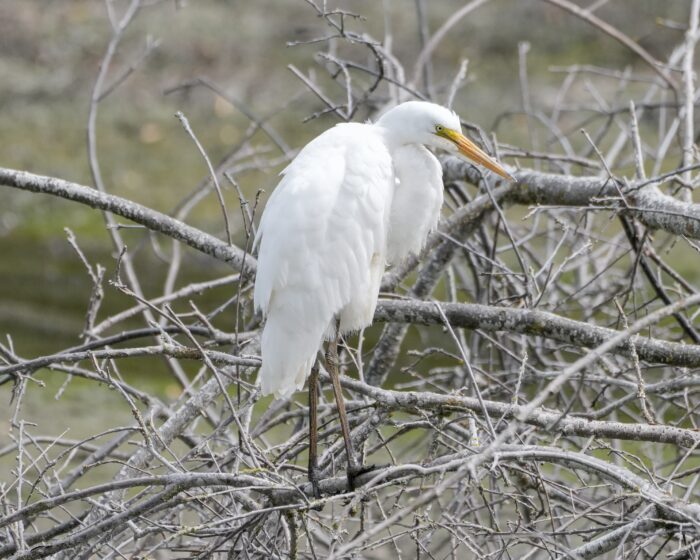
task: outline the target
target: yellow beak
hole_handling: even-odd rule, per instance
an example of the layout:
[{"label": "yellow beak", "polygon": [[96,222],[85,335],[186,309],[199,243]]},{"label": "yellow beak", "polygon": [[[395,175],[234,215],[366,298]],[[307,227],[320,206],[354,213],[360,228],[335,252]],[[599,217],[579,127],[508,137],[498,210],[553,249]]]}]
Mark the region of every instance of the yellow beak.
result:
[{"label": "yellow beak", "polygon": [[460,153],[464,155],[473,161],[483,166],[504,178],[511,181],[516,181],[501,165],[482,150],[474,143],[462,134],[462,133],[452,129],[445,129],[440,135],[455,143],[458,148]]}]

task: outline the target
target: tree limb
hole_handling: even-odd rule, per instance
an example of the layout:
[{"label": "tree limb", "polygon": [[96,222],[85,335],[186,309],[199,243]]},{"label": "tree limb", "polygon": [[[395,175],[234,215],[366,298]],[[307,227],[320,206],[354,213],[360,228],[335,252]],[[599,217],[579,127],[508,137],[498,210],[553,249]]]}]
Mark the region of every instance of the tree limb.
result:
[{"label": "tree limb", "polygon": [[[452,326],[456,327],[481,330],[489,332],[504,331],[540,336],[579,347],[596,347],[620,332],[616,330],[589,324],[562,317],[545,311],[461,303],[439,303]],[[700,346],[683,344],[656,339],[642,337],[635,335],[631,339],[640,358],[646,361],[681,367],[700,367]],[[412,300],[380,300],[375,313],[375,321],[430,325],[442,325],[443,321],[437,308],[437,303]],[[631,356],[628,342],[623,342],[612,350],[613,353]]]},{"label": "tree limb", "polygon": [[[700,432],[671,426],[589,420],[575,417],[563,417],[560,412],[539,408],[531,412],[525,421],[526,424],[543,428],[545,432],[559,433],[569,436],[592,437],[673,444],[688,448],[693,448],[700,445]],[[478,414],[482,413],[482,405],[477,398],[465,397],[453,394],[446,395],[430,392],[398,391],[383,389],[344,377],[340,380],[346,388],[376,400],[379,405],[394,410],[407,410],[422,414],[421,410],[470,410]],[[501,417],[505,420],[515,420],[525,408],[524,406],[485,400],[484,407],[489,414]]]},{"label": "tree limb", "polygon": [[182,242],[199,251],[231,265],[240,271],[244,268],[246,273],[255,272],[256,260],[250,255],[244,256],[244,252],[239,248],[224,242],[211,235],[171,217],[132,201],[111,194],[103,193],[91,188],[64,180],[6,168],[0,168],[0,184],[11,187],[38,193],[48,194],[83,204],[97,209],[106,210],[140,224],[153,231],[159,232]]},{"label": "tree limb", "polygon": [[[648,181],[644,189],[634,185],[624,193],[627,200],[627,206],[610,205],[610,198],[619,199],[620,191],[613,180],[594,176],[584,176],[578,177],[540,172],[528,169],[510,171],[516,179],[519,188],[512,190],[506,198],[509,202],[528,205],[534,204],[577,207],[588,207],[612,210],[633,216],[649,228],[656,230],[663,230],[676,235],[682,235],[694,239],[700,239],[700,204],[690,204],[682,202],[662,193],[659,189]],[[441,160],[445,181],[464,181],[477,186],[482,178],[480,171],[464,159],[453,156],[442,156]]]}]

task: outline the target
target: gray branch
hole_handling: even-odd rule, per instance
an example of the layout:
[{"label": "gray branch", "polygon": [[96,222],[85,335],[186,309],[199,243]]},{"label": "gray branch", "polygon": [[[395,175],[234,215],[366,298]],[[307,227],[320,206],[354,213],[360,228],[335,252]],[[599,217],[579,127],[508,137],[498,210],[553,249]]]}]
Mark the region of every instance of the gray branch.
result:
[{"label": "gray branch", "polygon": [[[597,347],[620,331],[562,317],[545,311],[461,303],[439,303],[451,326],[489,332],[504,331],[539,336],[580,347]],[[631,339],[640,358],[648,362],[688,368],[700,367],[700,346],[683,344],[634,335]],[[375,313],[375,321],[430,325],[443,325],[443,320],[437,308],[438,303],[410,300],[380,300]],[[623,342],[611,351],[632,358],[629,342]]]},{"label": "gray branch", "polygon": [[[595,207],[623,212],[634,217],[651,229],[658,229],[695,239],[700,239],[700,204],[690,204],[682,202],[664,194],[652,183],[640,188],[642,184],[632,184],[630,188],[622,191],[626,198],[626,202],[612,203],[611,198],[619,199],[621,190],[614,180],[593,176],[578,177],[538,172],[527,168],[511,172],[516,179],[519,188],[512,190],[507,197],[509,202],[527,205],[533,204],[578,207]],[[478,186],[482,176],[478,169],[463,159],[452,156],[441,157],[445,181],[464,181]]]},{"label": "gray branch", "polygon": [[[103,531],[112,531],[124,520],[135,517],[188,489],[199,487],[216,486],[245,487],[267,494],[274,506],[295,505],[302,508],[308,505],[307,498],[314,496],[310,482],[294,489],[281,487],[259,477],[221,473],[183,473],[169,476],[152,476],[110,483],[38,502],[1,519],[3,524],[32,516],[40,512],[73,500],[82,499],[103,492],[105,488],[128,488],[146,484],[166,487],[164,491],[154,495],[123,511],[58,541],[45,542],[23,553],[18,554],[16,558],[31,559],[45,557],[55,552],[72,548]],[[654,485],[629,470],[581,453],[534,445],[504,445],[497,451],[497,460],[502,463],[532,461],[565,465],[573,469],[580,469],[593,474],[631,491],[653,504],[660,515],[677,522],[695,520],[700,514],[700,506],[673,497],[661,491]],[[474,448],[462,452],[440,457],[426,465],[408,464],[385,467],[362,474],[356,480],[365,492],[380,488],[384,483],[455,471],[464,464],[466,458],[479,455],[480,449]],[[348,482],[345,477],[335,477],[321,481],[320,485],[325,494],[334,495],[346,492]],[[15,552],[15,547],[11,545],[0,549],[2,553]]]},{"label": "gray branch", "polygon": [[144,226],[150,230],[164,234],[216,259],[228,263],[238,270],[250,273],[255,271],[257,261],[249,255],[245,256],[243,251],[237,247],[228,244],[211,235],[171,217],[132,201],[78,184],[56,178],[38,175],[22,171],[0,168],[0,184],[11,187],[38,193],[48,194],[86,205],[96,209],[106,210]]},{"label": "gray branch", "polygon": [[[540,408],[535,410],[526,418],[525,423],[545,430],[563,434],[569,436],[592,437],[674,444],[688,448],[700,446],[700,432],[671,426],[603,421],[594,421],[582,418],[562,416],[560,412]],[[499,416],[506,420],[515,420],[525,410],[525,406],[486,400],[480,403],[478,399],[451,394],[447,395],[430,392],[400,391],[388,390],[372,386],[344,377],[340,379],[345,387],[375,400],[380,406],[395,410],[404,410],[416,412],[427,410],[469,410],[481,415],[484,409],[493,416]]]},{"label": "gray branch", "polygon": [[[91,188],[64,180],[0,167],[0,184],[11,187],[39,193],[49,194],[84,204],[97,209],[107,210],[155,231],[165,234],[219,260],[230,263],[239,270],[244,266],[248,273],[255,270],[256,261],[249,255],[244,258],[243,251],[180,221],[127,199],[97,191]],[[619,190],[612,181],[594,177],[576,177],[538,172],[524,169],[513,173],[518,181],[518,188],[509,189],[505,199],[515,203],[610,208],[609,204],[599,199],[619,196]],[[662,230],[700,240],[700,204],[686,204],[662,193],[653,184],[641,189],[630,189],[627,194],[627,206],[624,211],[634,216],[650,228]],[[464,180],[477,185],[482,178],[478,169],[461,158],[446,155],[441,160],[446,181]],[[622,211],[622,207],[614,206],[615,210]]]}]

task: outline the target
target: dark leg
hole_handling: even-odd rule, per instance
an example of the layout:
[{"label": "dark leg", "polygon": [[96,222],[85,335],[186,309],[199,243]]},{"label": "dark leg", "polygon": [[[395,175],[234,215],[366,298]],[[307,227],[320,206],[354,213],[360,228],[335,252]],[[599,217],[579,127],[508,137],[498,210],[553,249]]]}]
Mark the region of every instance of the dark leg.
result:
[{"label": "dark leg", "polygon": [[354,489],[354,479],[360,471],[352,448],[350,436],[350,430],[339,378],[338,342],[341,334],[336,330],[335,338],[328,343],[326,355],[326,363],[328,371],[332,381],[334,394],[337,405],[343,439],[345,444],[348,466],[347,472],[348,480],[351,489]]},{"label": "dark leg", "polygon": [[320,498],[320,490],[318,484],[319,480],[318,463],[318,427],[317,418],[318,396],[318,379],[319,367],[318,362],[315,362],[310,374],[309,381],[309,445],[308,468],[308,478],[312,485],[315,498]]}]

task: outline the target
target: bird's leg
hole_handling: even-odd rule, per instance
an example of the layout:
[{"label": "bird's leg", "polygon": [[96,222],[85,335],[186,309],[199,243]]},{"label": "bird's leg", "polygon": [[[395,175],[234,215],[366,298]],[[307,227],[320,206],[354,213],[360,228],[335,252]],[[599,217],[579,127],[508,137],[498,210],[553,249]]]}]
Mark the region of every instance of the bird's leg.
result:
[{"label": "bird's leg", "polygon": [[337,405],[342,435],[344,440],[348,465],[347,473],[348,481],[350,488],[354,490],[354,479],[360,472],[353,450],[351,442],[349,425],[339,377],[339,369],[338,346],[340,335],[339,328],[336,328],[336,333],[334,339],[329,341],[326,354],[326,363],[328,371],[332,381],[334,394]]},{"label": "bird's leg", "polygon": [[318,396],[318,383],[319,365],[317,360],[312,368],[309,379],[309,444],[308,467],[308,477],[313,489],[315,499],[320,497],[318,462],[318,427],[317,418]]}]

